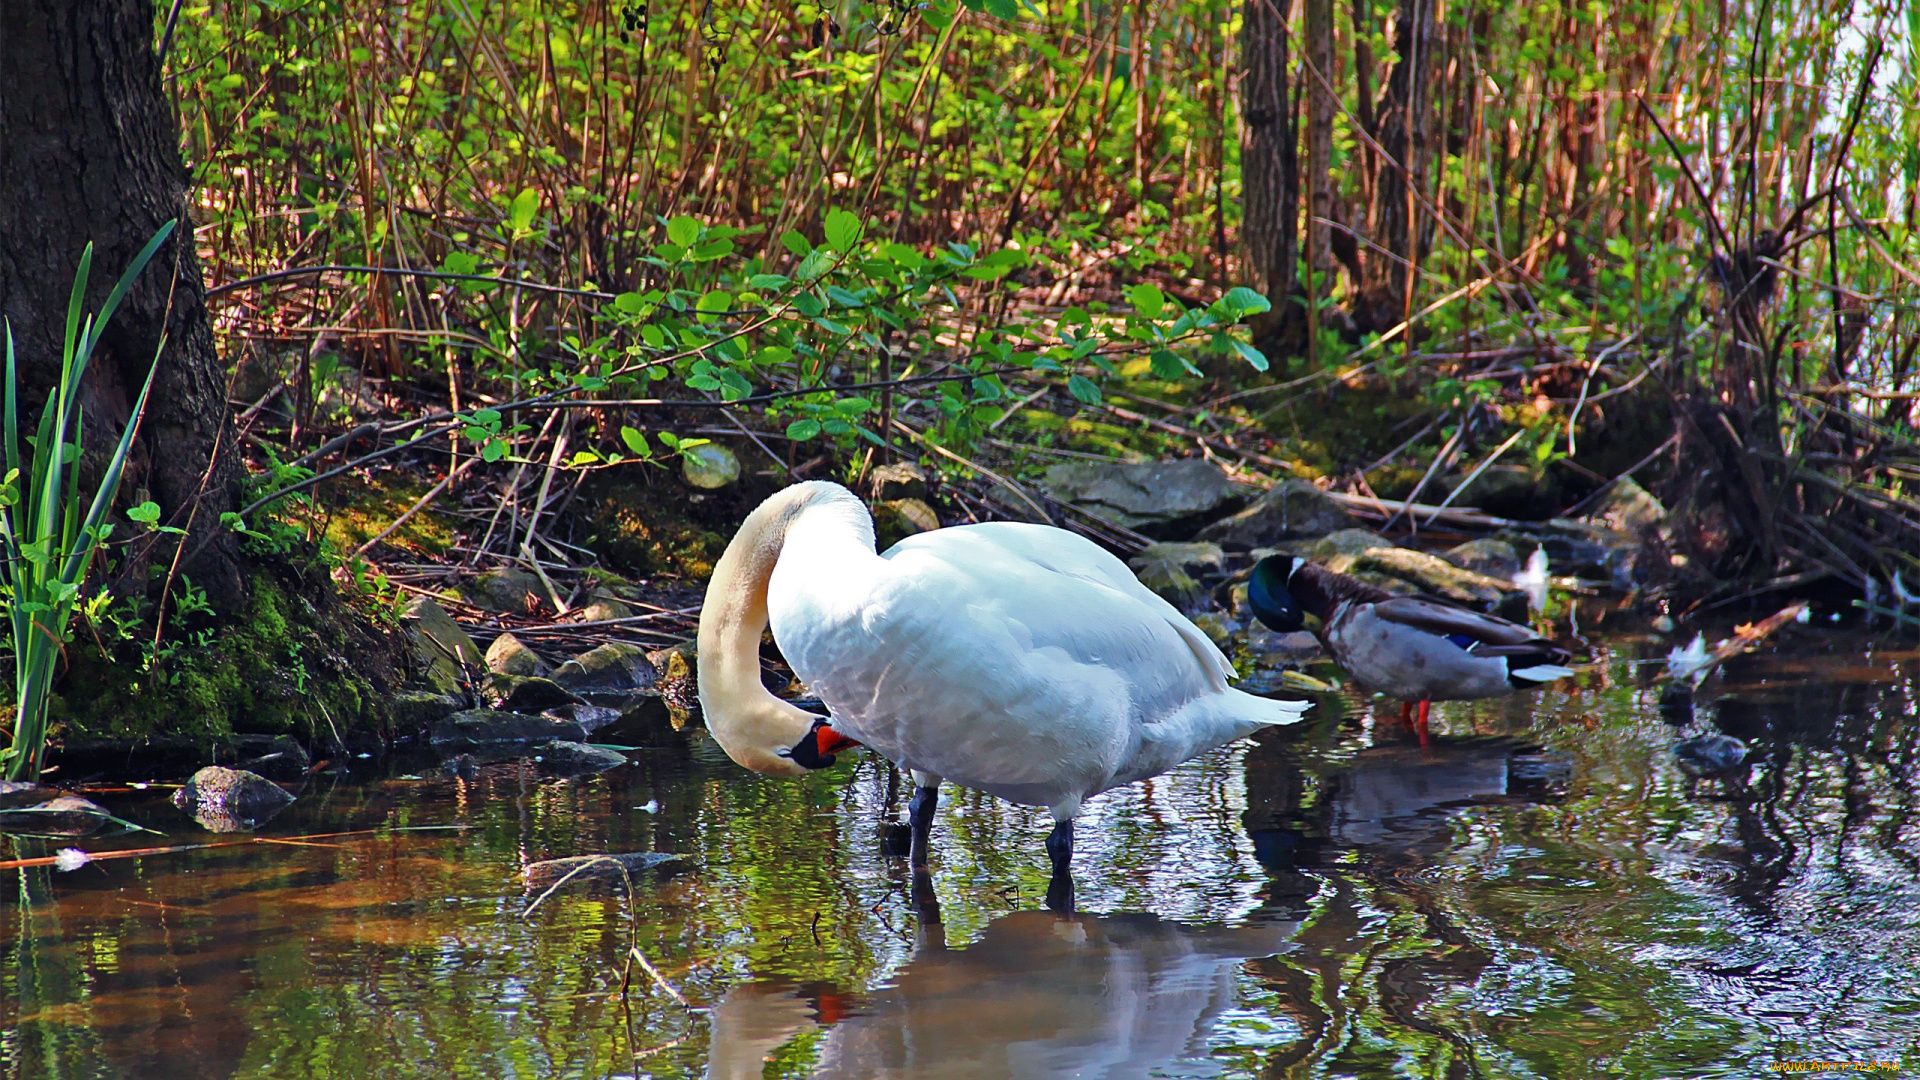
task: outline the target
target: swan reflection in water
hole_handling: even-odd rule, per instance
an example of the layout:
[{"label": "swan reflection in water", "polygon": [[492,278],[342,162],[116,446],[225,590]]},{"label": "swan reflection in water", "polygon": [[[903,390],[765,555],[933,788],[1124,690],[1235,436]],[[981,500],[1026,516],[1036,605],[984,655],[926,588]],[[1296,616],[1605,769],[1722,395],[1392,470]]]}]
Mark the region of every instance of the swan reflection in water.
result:
[{"label": "swan reflection in water", "polygon": [[863,996],[848,1010],[834,994],[809,993],[790,981],[755,981],[732,987],[711,1012],[709,1080],[739,1080],[762,1077],[767,1057],[792,1039],[823,1026],[813,1075],[822,1078],[914,1078],[918,1080],[1036,1080],[1071,1077],[1105,1080],[1149,1077],[1174,1061],[1207,1059],[1209,1034],[1220,1016],[1241,1000],[1237,980],[1244,962],[1289,950],[1297,922],[1259,916],[1239,926],[1191,926],[1144,914],[1066,916],[1044,911],[1021,911],[995,919],[976,943],[949,951],[940,938],[936,910],[923,932],[918,951],[889,984]]}]

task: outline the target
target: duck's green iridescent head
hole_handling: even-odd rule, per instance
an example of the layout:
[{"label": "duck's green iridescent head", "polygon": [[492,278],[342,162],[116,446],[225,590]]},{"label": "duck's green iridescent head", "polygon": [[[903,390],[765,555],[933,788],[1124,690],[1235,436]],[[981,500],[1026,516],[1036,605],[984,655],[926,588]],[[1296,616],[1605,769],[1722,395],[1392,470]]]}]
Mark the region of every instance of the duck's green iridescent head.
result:
[{"label": "duck's green iridescent head", "polygon": [[1251,572],[1249,580],[1249,603],[1256,618],[1271,630],[1284,633],[1302,630],[1305,626],[1304,612],[1290,590],[1289,583],[1293,575],[1306,560],[1289,556],[1270,556],[1257,563]]}]

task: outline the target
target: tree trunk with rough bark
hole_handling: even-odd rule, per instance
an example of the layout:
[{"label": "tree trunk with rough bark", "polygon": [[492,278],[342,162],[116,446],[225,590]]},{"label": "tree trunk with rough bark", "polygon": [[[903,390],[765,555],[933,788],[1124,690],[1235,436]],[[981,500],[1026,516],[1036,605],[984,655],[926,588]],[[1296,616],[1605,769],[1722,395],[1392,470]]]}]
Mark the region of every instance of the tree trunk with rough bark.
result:
[{"label": "tree trunk with rough bark", "polygon": [[1333,0],[1303,0],[1304,61],[1301,76],[1306,104],[1307,163],[1306,172],[1307,205],[1306,244],[1309,356],[1316,346],[1319,327],[1319,300],[1330,293],[1333,265],[1329,223],[1334,217],[1334,187],[1331,173],[1333,124],[1336,102],[1330,91],[1333,86]]},{"label": "tree trunk with rough bark", "polygon": [[[166,340],[148,407],[122,485],[122,501],[151,498],[162,506],[163,522],[190,530],[183,570],[221,610],[233,610],[244,598],[237,544],[218,516],[238,508],[242,470],[233,449],[232,423],[186,211],[187,175],[181,160],[175,113],[163,94],[151,0],[7,0],[0,7],[0,312],[11,325],[22,387],[23,424],[31,424],[59,377],[68,297],[79,259],[89,241],[96,245],[86,309],[96,311],[114,281],[166,220],[182,223],[134,285],[105,333],[83,390],[86,451],[81,481],[100,476],[102,454],[117,441],[163,335]],[[150,556],[170,566],[175,554],[168,543]]]},{"label": "tree trunk with rough bark", "polygon": [[1395,33],[1396,60],[1376,116],[1378,140],[1387,160],[1379,160],[1366,224],[1369,242],[1361,259],[1362,279],[1352,314],[1359,330],[1385,332],[1406,319],[1419,263],[1430,242],[1433,228],[1430,216],[1421,209],[1418,194],[1424,190],[1432,155],[1433,72],[1439,69],[1438,0],[1401,0]]},{"label": "tree trunk with rough bark", "polygon": [[1241,41],[1241,84],[1243,207],[1242,245],[1248,283],[1268,296],[1273,309],[1250,319],[1255,345],[1267,351],[1298,352],[1303,342],[1304,311],[1294,298],[1298,241],[1299,180],[1294,123],[1287,77],[1289,54],[1286,20],[1289,0],[1245,0]]}]

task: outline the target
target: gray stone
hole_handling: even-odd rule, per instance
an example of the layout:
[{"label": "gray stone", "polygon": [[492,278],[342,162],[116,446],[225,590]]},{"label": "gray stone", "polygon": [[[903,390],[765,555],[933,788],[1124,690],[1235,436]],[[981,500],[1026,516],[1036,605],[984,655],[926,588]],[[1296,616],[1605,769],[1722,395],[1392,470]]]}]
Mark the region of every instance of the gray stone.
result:
[{"label": "gray stone", "polygon": [[38,805],[60,796],[58,790],[27,782],[0,780],[0,810]]},{"label": "gray stone", "polygon": [[523,614],[532,612],[549,601],[547,590],[539,578],[532,573],[514,568],[496,568],[481,574],[460,587],[461,595],[468,603],[488,611]]},{"label": "gray stone", "polygon": [[1042,483],[1052,498],[1080,508],[1119,525],[1155,536],[1171,536],[1193,523],[1224,511],[1244,497],[1244,491],[1232,482],[1218,466],[1204,459],[1134,464],[1065,464],[1049,467]]},{"label": "gray stone", "polygon": [[699,489],[716,490],[725,487],[738,479],[741,473],[741,464],[733,451],[721,444],[709,442],[684,451],[681,455],[682,474],[689,484]]},{"label": "gray stone", "polygon": [[924,471],[916,464],[902,462],[878,466],[870,474],[869,487],[873,500],[880,502],[906,499],[924,500],[928,493],[927,477]]},{"label": "gray stone", "polygon": [[1220,572],[1224,563],[1224,553],[1218,544],[1161,542],[1149,545],[1129,560],[1129,564],[1143,584],[1182,610],[1196,609],[1206,602],[1207,596],[1196,575]]},{"label": "gray stone", "polygon": [[495,708],[511,712],[536,713],[576,703],[581,700],[552,679],[536,677],[505,675],[495,675],[489,682],[487,696]]},{"label": "gray stone", "polygon": [[1354,558],[1353,573],[1360,574],[1371,572],[1387,575],[1409,584],[1422,593],[1484,610],[1499,606],[1507,593],[1517,591],[1509,580],[1495,578],[1458,567],[1434,555],[1405,548],[1386,547],[1372,549]]},{"label": "gray stone", "polygon": [[294,801],[294,797],[278,785],[253,772],[210,765],[196,772],[172,798],[173,804],[189,813],[207,829],[217,832],[249,831],[279,813]]},{"label": "gray stone", "polygon": [[[1495,464],[1485,469],[1467,486],[1453,495],[1451,505],[1477,508],[1496,516],[1525,518],[1552,513],[1553,483],[1535,474],[1528,466],[1516,464]],[[1452,493],[1465,478],[1465,473],[1445,478],[1438,484],[1442,493]],[[1437,501],[1438,495],[1425,501]]]},{"label": "gray stone", "polygon": [[511,633],[500,633],[488,647],[484,658],[487,669],[498,674],[527,677],[543,677],[551,675],[552,667]]},{"label": "gray stone", "polygon": [[1556,518],[1549,521],[1503,531],[1498,537],[1512,543],[1516,550],[1530,552],[1537,547],[1546,551],[1551,573],[1606,581],[1623,588],[1631,585],[1635,559],[1643,545],[1632,536],[1606,527],[1564,518]]},{"label": "gray stone", "polygon": [[396,729],[402,732],[424,732],[437,722],[461,710],[463,706],[462,700],[451,695],[422,691],[402,691],[394,696],[389,703],[389,711]]},{"label": "gray stone", "polygon": [[1356,570],[1349,573],[1354,579],[1373,586],[1395,596],[1421,596],[1422,590],[1411,583],[1389,574],[1374,570]]},{"label": "gray stone", "polygon": [[583,855],[535,862],[524,866],[522,873],[528,887],[536,889],[546,888],[564,879],[569,882],[604,880],[624,880],[627,876],[653,870],[666,870],[686,865],[682,856],[665,853],[641,853]]},{"label": "gray stone", "polygon": [[1440,556],[1459,568],[1509,581],[1520,571],[1522,565],[1519,555],[1512,544],[1499,539],[1478,539],[1456,546]]},{"label": "gray stone", "polygon": [[554,707],[543,711],[543,715],[559,720],[577,722],[586,732],[591,733],[621,719],[623,713],[621,709],[581,702]]},{"label": "gray stone", "polygon": [[1352,528],[1335,531],[1316,540],[1301,554],[1337,573],[1347,573],[1359,556],[1377,549],[1396,547],[1391,542],[1378,535],[1362,529]]},{"label": "gray stone", "polygon": [[469,672],[484,671],[484,655],[472,639],[447,613],[439,604],[426,597],[417,597],[403,610],[402,620],[410,640],[415,661],[427,688],[438,694],[459,695],[465,692]]},{"label": "gray stone", "polygon": [[633,617],[635,611],[616,596],[603,590],[596,590],[589,603],[573,612],[580,622],[596,622]]},{"label": "gray stone", "polygon": [[0,810],[0,833],[66,837],[82,837],[92,835],[109,823],[111,817],[105,809],[87,799],[70,795],[57,795],[49,799],[30,805]]},{"label": "gray stone", "polygon": [[579,723],[544,716],[493,710],[476,709],[459,712],[434,725],[430,738],[431,745],[440,752],[450,754],[507,747],[532,746],[560,740],[580,742],[587,735]]},{"label": "gray stone", "polygon": [[883,520],[891,527],[891,531],[903,537],[941,528],[937,514],[929,504],[917,498],[902,498],[882,502],[874,509],[878,528]]},{"label": "gray stone", "polygon": [[596,774],[627,763],[626,757],[619,752],[572,741],[555,741],[540,747],[537,757],[544,773],[559,777],[576,777]]},{"label": "gray stone", "polygon": [[1262,666],[1301,667],[1327,658],[1318,640],[1311,632],[1304,630],[1284,633],[1270,630],[1256,620],[1248,629],[1246,639],[1247,650],[1256,657]]},{"label": "gray stone", "polygon": [[1224,651],[1228,650],[1231,646],[1234,627],[1225,616],[1218,612],[1208,611],[1192,615],[1191,620],[1213,643]]},{"label": "gray stone", "polygon": [[1579,520],[1585,523],[1636,536],[1656,533],[1666,525],[1669,517],[1667,509],[1652,495],[1630,477],[1622,477],[1611,484],[1606,492],[1586,515]]},{"label": "gray stone", "polygon": [[1234,515],[1213,523],[1199,532],[1199,539],[1247,548],[1267,546],[1290,540],[1321,537],[1353,526],[1355,521],[1343,506],[1310,483],[1297,479],[1288,479],[1270,489],[1250,506]]},{"label": "gray stone", "polygon": [[234,749],[239,758],[238,767],[272,779],[297,780],[305,776],[312,764],[312,759],[304,747],[289,735],[265,736],[243,736],[235,738]]},{"label": "gray stone", "polygon": [[660,676],[644,648],[621,642],[608,642],[563,663],[554,673],[552,680],[575,694],[603,693],[630,693],[652,688]]}]

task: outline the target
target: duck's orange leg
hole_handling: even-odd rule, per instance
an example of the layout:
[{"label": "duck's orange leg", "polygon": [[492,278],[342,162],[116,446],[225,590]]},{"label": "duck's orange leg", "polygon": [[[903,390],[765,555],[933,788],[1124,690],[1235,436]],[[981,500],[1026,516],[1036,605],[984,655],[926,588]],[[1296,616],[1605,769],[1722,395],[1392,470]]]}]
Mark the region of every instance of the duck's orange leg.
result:
[{"label": "duck's orange leg", "polygon": [[1420,744],[1424,749],[1430,747],[1430,741],[1428,725],[1430,705],[1430,699],[1422,699],[1418,704],[1418,714],[1415,728]]}]

